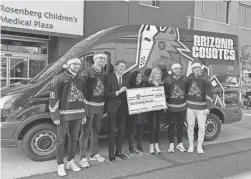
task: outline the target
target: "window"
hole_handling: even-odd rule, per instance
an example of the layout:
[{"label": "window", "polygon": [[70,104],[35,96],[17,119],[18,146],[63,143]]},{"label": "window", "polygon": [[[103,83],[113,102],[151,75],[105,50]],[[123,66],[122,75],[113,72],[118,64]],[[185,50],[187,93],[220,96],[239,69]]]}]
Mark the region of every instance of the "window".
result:
[{"label": "window", "polygon": [[154,7],[160,8],[159,7],[159,0],[151,0],[147,1],[140,1],[140,4],[143,5]]},{"label": "window", "polygon": [[234,61],[220,61],[208,60],[209,64],[209,67],[211,67],[212,74],[216,75],[220,83],[225,87],[227,87],[232,84],[238,82],[237,80],[239,76],[237,71],[236,66]]},{"label": "window", "polygon": [[93,59],[94,53],[91,53],[87,54],[83,55],[85,56],[80,57],[80,58],[82,62],[82,68],[84,69],[89,67],[94,63]]},{"label": "window", "polygon": [[251,7],[246,7],[246,27],[251,28]]},{"label": "window", "polygon": [[229,14],[229,4],[230,2],[221,1],[217,1],[217,21],[220,22],[225,23],[229,23],[229,18],[228,20]]},{"label": "window", "polygon": [[230,2],[222,1],[203,1],[202,7],[203,11],[203,17],[207,19],[224,23],[229,23],[229,12]]},{"label": "window", "polygon": [[17,40],[1,39],[1,50],[4,51],[8,51],[19,52],[35,54],[47,54],[47,43],[37,42],[21,41]]},{"label": "window", "polygon": [[45,60],[39,60],[29,59],[29,78],[33,78],[34,77],[41,71],[45,68],[46,62]]},{"label": "window", "polygon": [[240,4],[239,9],[239,17],[238,22],[239,20],[239,25],[243,27],[245,26],[246,16],[246,10],[245,6],[241,6]]},{"label": "window", "polygon": [[207,19],[216,21],[217,19],[217,2],[215,1],[204,1],[204,7],[203,16]]},{"label": "window", "polygon": [[239,17],[238,22],[239,20],[239,26],[250,28],[251,28],[251,6],[248,6],[244,4],[240,4],[239,9]]},{"label": "window", "polygon": [[[89,67],[94,64],[93,57],[94,57],[94,53],[92,52],[90,53],[84,54],[84,55],[80,57],[80,59],[82,62],[82,69],[88,68]],[[107,71],[111,71],[113,69],[109,69],[112,67],[108,66],[109,67],[107,70],[107,64],[110,64],[111,62],[111,60],[112,56],[110,52],[106,51],[102,52],[100,52],[106,54],[107,56],[107,63],[104,68],[106,72]]]}]

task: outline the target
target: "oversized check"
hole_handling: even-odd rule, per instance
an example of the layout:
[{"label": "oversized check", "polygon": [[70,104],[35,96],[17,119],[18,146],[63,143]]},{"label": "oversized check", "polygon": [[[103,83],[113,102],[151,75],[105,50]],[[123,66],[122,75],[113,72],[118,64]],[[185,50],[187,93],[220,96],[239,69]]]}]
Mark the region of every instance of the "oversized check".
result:
[{"label": "oversized check", "polygon": [[166,103],[164,87],[162,86],[158,87],[152,87],[140,88],[128,89],[126,90],[127,98],[128,105],[129,115],[133,114],[137,114],[145,112],[154,111],[158,110],[165,109],[167,108]]}]

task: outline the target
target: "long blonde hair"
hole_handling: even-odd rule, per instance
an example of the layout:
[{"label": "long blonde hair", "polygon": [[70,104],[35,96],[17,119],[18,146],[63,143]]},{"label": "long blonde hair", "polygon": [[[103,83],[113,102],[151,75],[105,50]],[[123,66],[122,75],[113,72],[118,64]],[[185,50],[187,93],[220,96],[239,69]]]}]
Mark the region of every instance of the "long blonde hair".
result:
[{"label": "long blonde hair", "polygon": [[151,72],[150,76],[148,80],[149,83],[153,83],[153,78],[155,77],[156,73],[160,73],[161,76],[159,80],[158,81],[159,84],[162,84],[163,83],[161,79],[162,77],[162,70],[161,72],[160,68],[156,68],[158,67],[154,68],[153,68]]}]

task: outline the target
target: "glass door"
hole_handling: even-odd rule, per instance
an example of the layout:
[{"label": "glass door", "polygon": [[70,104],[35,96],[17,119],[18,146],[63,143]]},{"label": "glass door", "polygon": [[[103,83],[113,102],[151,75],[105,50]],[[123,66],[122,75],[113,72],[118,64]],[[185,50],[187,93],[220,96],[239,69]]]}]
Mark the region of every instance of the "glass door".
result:
[{"label": "glass door", "polygon": [[8,73],[9,69],[8,71],[8,65],[9,67],[8,62],[8,57],[4,56],[1,56],[1,72],[0,70],[1,76],[1,87],[2,87],[6,86],[9,80],[8,79],[8,75],[9,77]]}]

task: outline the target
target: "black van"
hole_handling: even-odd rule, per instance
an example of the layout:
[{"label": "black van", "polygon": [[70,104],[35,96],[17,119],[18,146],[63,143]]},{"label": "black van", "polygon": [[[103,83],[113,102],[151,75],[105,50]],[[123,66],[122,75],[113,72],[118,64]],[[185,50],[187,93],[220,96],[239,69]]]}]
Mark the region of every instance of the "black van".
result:
[{"label": "black van", "polygon": [[[143,72],[148,68],[152,68],[158,66],[166,76],[171,64],[176,61],[181,63],[183,68],[183,73],[187,75],[191,72],[190,65],[192,60],[199,59],[204,65],[205,74],[212,81],[214,96],[214,106],[211,110],[207,120],[205,140],[213,140],[219,135],[222,123],[230,123],[242,120],[240,87],[237,85],[228,85],[235,81],[239,82],[240,73],[238,51],[238,37],[233,35],[200,31],[178,29],[176,28],[151,25],[126,25],[109,28],[96,33],[78,43],[56,61],[45,68],[36,76],[25,84],[17,83],[1,88],[1,100],[0,104],[1,114],[1,139],[2,147],[17,147],[17,140],[22,140],[23,149],[26,156],[33,160],[38,161],[48,160],[55,157],[55,144],[56,130],[55,126],[52,122],[49,112],[48,104],[50,85],[50,81],[52,77],[62,72],[64,63],[69,59],[77,57],[82,60],[84,69],[92,64],[92,58],[94,53],[99,52],[107,53],[109,56],[106,69],[107,73],[111,71],[110,66],[118,60],[125,60],[128,65],[127,73],[135,70],[139,70]],[[102,126],[102,131],[107,130],[107,123],[105,119]],[[165,129],[165,120],[161,126]]]}]

